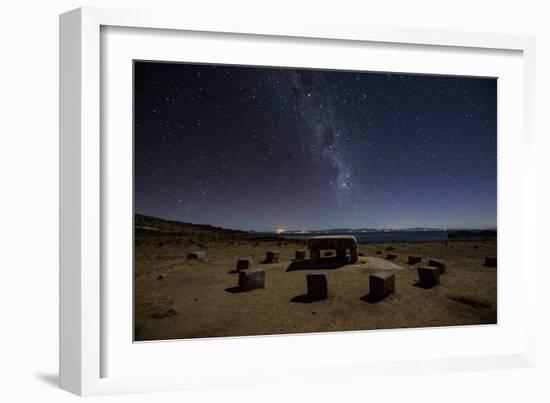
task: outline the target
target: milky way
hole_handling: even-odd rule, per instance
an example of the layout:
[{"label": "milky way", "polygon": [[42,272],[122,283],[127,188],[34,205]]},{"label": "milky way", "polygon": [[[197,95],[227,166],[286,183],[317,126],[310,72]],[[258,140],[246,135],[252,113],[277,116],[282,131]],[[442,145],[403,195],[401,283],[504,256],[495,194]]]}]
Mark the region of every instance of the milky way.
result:
[{"label": "milky way", "polygon": [[353,227],[401,228],[406,227],[482,228],[496,225],[496,79],[292,69],[135,62],[135,207],[137,212],[171,219],[243,229],[271,230],[275,228],[310,229]]}]

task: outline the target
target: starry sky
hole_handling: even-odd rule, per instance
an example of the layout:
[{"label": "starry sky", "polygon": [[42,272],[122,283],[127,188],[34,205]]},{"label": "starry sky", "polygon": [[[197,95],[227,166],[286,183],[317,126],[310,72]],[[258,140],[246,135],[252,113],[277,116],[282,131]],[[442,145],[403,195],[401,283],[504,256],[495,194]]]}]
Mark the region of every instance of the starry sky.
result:
[{"label": "starry sky", "polygon": [[454,228],[486,228],[496,226],[497,179],[497,79],[491,78],[395,74],[349,71],[149,62],[134,61],[134,187],[136,212],[163,218],[245,230],[272,231],[276,229],[313,230],[332,228],[398,228],[421,227]]}]

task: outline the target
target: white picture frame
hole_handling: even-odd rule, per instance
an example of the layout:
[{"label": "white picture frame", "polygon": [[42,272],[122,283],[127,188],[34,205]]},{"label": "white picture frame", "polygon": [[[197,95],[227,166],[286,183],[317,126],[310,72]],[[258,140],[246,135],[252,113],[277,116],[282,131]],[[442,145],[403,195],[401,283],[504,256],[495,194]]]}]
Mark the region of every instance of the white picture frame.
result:
[{"label": "white picture frame", "polygon": [[[243,386],[266,382],[292,382],[299,373],[299,378],[324,379],[385,373],[410,373],[521,367],[533,366],[535,361],[534,330],[535,283],[528,279],[536,276],[535,253],[528,253],[526,234],[535,234],[536,212],[534,206],[534,140],[535,41],[531,36],[357,26],[311,20],[299,23],[264,20],[218,20],[144,10],[82,8],[60,15],[60,383],[62,388],[80,395],[88,395],[168,390],[231,384]],[[504,149],[499,145],[499,155],[512,158],[514,150],[519,150],[521,158],[516,158],[514,170],[499,167],[499,204],[501,199],[500,187],[513,194],[515,184],[522,187],[505,207],[505,213],[499,206],[499,246],[506,247],[506,240],[516,230],[521,238],[518,256],[508,258],[521,265],[521,275],[514,279],[522,296],[523,321],[504,326],[500,320],[500,311],[507,306],[499,302],[499,326],[482,329],[486,338],[513,335],[490,353],[466,348],[447,355],[442,351],[399,358],[399,349],[389,360],[379,356],[368,360],[361,356],[341,360],[328,358],[321,362],[315,360],[315,351],[323,346],[372,341],[380,345],[396,345],[406,338],[411,340],[430,339],[426,344],[437,343],[447,337],[479,337],[470,329],[423,329],[421,333],[403,330],[387,332],[341,332],[345,334],[311,335],[214,339],[190,343],[174,342],[152,343],[138,351],[129,346],[128,351],[116,344],[117,334],[125,332],[113,328],[108,318],[113,307],[105,281],[117,281],[106,273],[104,234],[105,220],[115,220],[103,212],[109,174],[105,147],[113,145],[101,135],[110,128],[106,122],[102,94],[109,92],[112,82],[102,80],[104,52],[101,32],[110,27],[153,30],[172,33],[169,41],[178,40],[176,32],[215,33],[219,35],[253,37],[255,41],[270,40],[283,42],[287,39],[301,41],[325,41],[336,50],[346,44],[368,44],[412,46],[418,51],[433,49],[465,50],[481,55],[486,53],[515,52],[515,61],[510,63],[511,84],[520,98],[505,108],[508,113],[516,112],[520,119],[510,123],[519,133],[505,137],[511,141]],[[106,361],[123,349],[117,360],[132,363],[132,353],[146,361],[158,355],[167,371],[134,374],[122,365],[115,371],[108,368]],[[251,356],[261,356],[267,345],[275,354],[266,358],[260,374],[253,359],[241,361],[237,369],[219,365],[215,371],[208,352],[214,350],[221,360],[231,360],[234,348],[249,349]],[[293,359],[276,360],[277,352],[288,348],[302,352]],[[514,277],[501,263],[502,255],[499,247],[499,271],[507,282]],[[175,354],[187,354],[183,363],[166,358]],[[513,218],[501,231],[501,215]],[[425,73],[438,73],[437,68],[419,67]],[[510,292],[503,294],[499,291],[499,299],[510,298]],[[195,371],[189,372],[190,362],[196,363]],[[521,64],[521,76],[517,78],[517,65]],[[508,288],[499,278],[499,287]],[[126,90],[114,89],[115,95]],[[129,281],[127,292],[132,293]],[[308,367],[306,376],[301,370]]]}]

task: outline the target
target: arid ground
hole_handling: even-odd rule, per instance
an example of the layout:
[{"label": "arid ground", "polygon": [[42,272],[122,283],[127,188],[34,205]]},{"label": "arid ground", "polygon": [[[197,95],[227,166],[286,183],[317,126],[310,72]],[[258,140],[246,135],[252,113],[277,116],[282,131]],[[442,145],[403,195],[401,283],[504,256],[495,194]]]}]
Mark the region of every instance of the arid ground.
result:
[{"label": "arid ground", "polygon": [[[191,338],[317,332],[485,324],[497,323],[497,268],[484,266],[484,256],[496,256],[496,240],[451,240],[447,242],[359,244],[360,255],[358,264],[337,265],[329,258],[317,269],[304,264],[292,264],[296,249],[306,249],[304,243],[205,226],[178,223],[136,215],[135,244],[135,341]],[[265,288],[244,292],[234,292],[239,276],[235,270],[236,260],[242,256],[252,256],[254,267],[266,270]],[[369,273],[388,270],[395,273],[395,293],[376,303],[369,301]],[[428,257],[444,260],[447,268],[440,285],[430,289],[418,287],[417,267],[427,264]],[[327,273],[329,298],[322,301],[310,302],[300,297],[306,293],[306,274],[319,270]],[[280,263],[262,264],[268,250],[280,251]],[[207,251],[206,260],[187,259],[187,253],[196,250]],[[422,255],[422,262],[412,265],[406,264],[408,255]],[[388,247],[399,256],[391,261],[385,259]]]}]

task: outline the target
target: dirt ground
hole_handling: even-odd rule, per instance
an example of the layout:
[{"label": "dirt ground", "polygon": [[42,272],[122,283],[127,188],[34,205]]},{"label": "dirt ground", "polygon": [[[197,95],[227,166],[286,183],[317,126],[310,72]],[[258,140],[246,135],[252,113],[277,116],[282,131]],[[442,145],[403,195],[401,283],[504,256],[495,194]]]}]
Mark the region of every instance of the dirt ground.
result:
[{"label": "dirt ground", "polygon": [[[231,336],[422,327],[485,324],[497,323],[497,268],[484,266],[484,256],[496,256],[496,241],[448,241],[447,245],[443,242],[364,244],[359,245],[359,263],[339,267],[328,259],[328,266],[318,268],[292,263],[296,249],[306,249],[302,243],[282,240],[232,239],[229,235],[200,241],[187,237],[150,236],[137,240],[135,250],[135,341]],[[265,288],[244,292],[234,292],[239,276],[235,270],[236,260],[242,256],[251,256],[255,267],[266,270]],[[376,303],[369,300],[369,273],[387,270],[395,272],[395,293]],[[417,267],[427,264],[428,257],[444,260],[447,268],[440,285],[430,289],[418,287]],[[329,293],[328,300],[312,302],[299,297],[306,295],[306,273],[322,271],[327,274]],[[280,251],[280,263],[261,264],[268,250]],[[187,260],[187,251],[204,250],[207,254],[206,260]],[[406,264],[408,255],[422,255],[422,262],[412,265]],[[386,260],[387,248],[398,255],[393,261]]]}]

